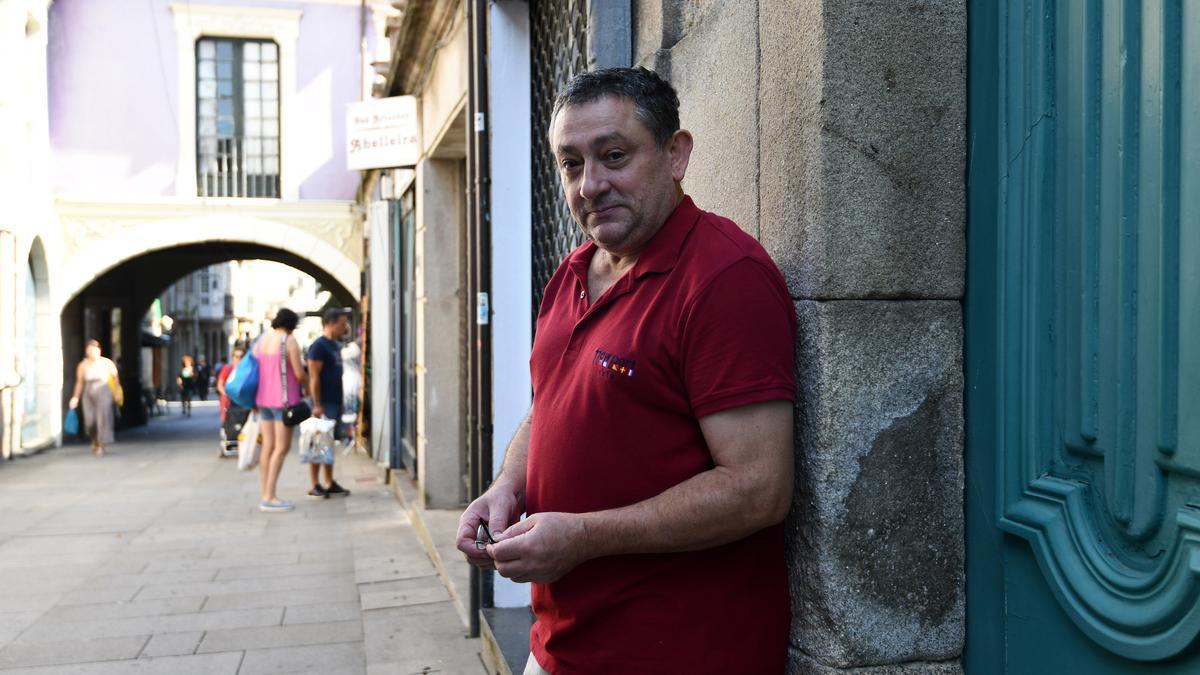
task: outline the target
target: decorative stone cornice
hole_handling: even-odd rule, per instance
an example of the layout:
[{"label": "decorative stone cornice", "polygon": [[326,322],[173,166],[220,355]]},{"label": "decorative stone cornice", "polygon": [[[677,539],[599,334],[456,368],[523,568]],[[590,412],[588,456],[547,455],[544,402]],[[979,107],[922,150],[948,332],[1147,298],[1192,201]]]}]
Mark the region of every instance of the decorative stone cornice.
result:
[{"label": "decorative stone cornice", "polygon": [[392,46],[385,87],[385,96],[420,94],[417,90],[424,79],[426,68],[431,64],[433,52],[438,48],[438,43],[453,24],[458,12],[463,11],[459,0],[429,0],[425,2],[411,2],[406,4],[402,14],[396,18],[394,24],[389,23],[388,33]]},{"label": "decorative stone cornice", "polygon": [[286,252],[302,259],[331,276],[352,298],[360,295],[363,252],[362,220],[350,202],[304,202],[280,200],[165,198],[131,201],[112,201],[59,198],[55,205],[61,229],[62,255],[54,299],[60,310],[73,296],[106,271],[138,256],[180,246],[203,245],[224,242],[246,244]]}]

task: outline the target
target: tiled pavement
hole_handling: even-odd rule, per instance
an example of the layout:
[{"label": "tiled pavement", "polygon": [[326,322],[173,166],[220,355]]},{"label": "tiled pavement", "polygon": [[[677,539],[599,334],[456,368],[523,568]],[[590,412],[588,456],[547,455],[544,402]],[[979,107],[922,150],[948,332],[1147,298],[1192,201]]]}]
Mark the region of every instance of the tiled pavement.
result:
[{"label": "tiled pavement", "polygon": [[265,514],[257,510],[257,473],[238,473],[234,461],[217,458],[216,408],[197,406],[193,418],[160,418],[148,427],[121,433],[106,458],[93,458],[86,445],[75,445],[0,464],[0,673],[205,673],[249,675],[263,673],[483,673],[477,640],[467,639],[462,618],[381,472],[364,455],[338,456],[337,477],[354,494],[347,499],[307,500],[307,467],[299,466],[293,450],[282,474],[280,495],[297,503],[295,513]]}]

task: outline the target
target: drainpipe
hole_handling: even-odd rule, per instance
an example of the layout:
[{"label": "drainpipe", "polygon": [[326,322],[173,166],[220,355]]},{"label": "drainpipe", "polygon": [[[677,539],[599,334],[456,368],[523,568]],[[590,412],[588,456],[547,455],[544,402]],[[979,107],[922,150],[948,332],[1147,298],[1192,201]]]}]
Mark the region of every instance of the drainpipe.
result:
[{"label": "drainpipe", "polygon": [[[474,349],[470,389],[472,393],[470,441],[471,458],[470,493],[472,499],[485,492],[492,482],[492,363],[490,321],[491,262],[490,177],[490,147],[488,125],[488,8],[488,0],[466,0],[469,60],[468,87],[468,193],[470,205],[468,213],[468,288],[474,292],[475,309],[468,334],[475,339],[468,341],[468,349]],[[478,638],[480,631],[479,610],[493,606],[493,575],[472,568],[470,595],[470,635]]]}]

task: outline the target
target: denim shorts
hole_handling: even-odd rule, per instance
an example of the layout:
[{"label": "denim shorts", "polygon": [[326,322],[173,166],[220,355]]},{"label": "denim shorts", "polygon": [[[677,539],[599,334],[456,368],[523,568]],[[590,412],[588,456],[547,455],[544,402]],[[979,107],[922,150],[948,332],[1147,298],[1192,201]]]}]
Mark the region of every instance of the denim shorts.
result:
[{"label": "denim shorts", "polygon": [[282,408],[259,407],[258,409],[259,421],[283,421],[284,417],[283,415],[284,409]]},{"label": "denim shorts", "polygon": [[341,419],[341,405],[324,405],[324,417],[335,420],[334,437],[335,440],[341,439],[343,434],[343,425]]}]

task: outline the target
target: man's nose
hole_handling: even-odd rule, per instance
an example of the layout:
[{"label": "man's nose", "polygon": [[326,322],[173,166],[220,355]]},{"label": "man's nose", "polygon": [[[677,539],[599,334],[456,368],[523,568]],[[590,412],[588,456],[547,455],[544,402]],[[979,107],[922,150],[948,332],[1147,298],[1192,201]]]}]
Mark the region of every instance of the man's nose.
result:
[{"label": "man's nose", "polygon": [[580,197],[588,201],[593,201],[609,190],[609,183],[607,177],[607,173],[599,163],[587,162],[584,167],[579,190]]}]

